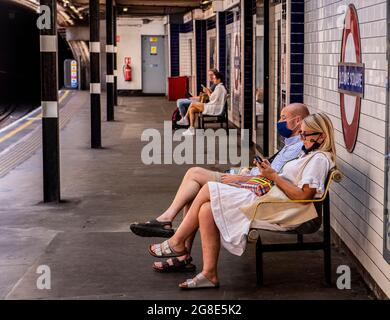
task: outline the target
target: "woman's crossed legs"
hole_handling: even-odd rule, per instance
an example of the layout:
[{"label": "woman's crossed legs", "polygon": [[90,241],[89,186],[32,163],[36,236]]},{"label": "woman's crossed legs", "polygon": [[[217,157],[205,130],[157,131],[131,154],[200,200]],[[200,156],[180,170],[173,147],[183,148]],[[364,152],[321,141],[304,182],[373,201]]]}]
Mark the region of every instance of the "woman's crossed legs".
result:
[{"label": "woman's crossed legs", "polygon": [[[210,281],[214,284],[218,284],[217,266],[220,247],[220,236],[219,231],[215,223],[211,209],[210,200],[210,194],[208,184],[205,184],[202,188],[194,200],[187,214],[174,235],[168,240],[169,246],[176,252],[182,252],[186,250],[186,241],[196,233],[197,229],[200,229],[202,245],[203,265],[203,269],[201,273]],[[154,252],[158,245],[154,245],[149,249]],[[185,282],[179,286],[186,287]]]},{"label": "woman's crossed legs", "polygon": [[204,103],[198,102],[192,102],[188,109],[186,117],[187,116],[189,116],[190,122],[190,127],[194,128],[197,114],[203,112],[204,110]]}]

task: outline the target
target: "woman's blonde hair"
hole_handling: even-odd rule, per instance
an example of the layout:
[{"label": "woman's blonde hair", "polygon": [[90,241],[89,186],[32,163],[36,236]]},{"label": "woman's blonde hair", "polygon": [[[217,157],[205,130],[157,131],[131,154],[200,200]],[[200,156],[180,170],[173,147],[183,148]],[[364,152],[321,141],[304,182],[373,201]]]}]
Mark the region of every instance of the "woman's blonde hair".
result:
[{"label": "woman's blonde hair", "polygon": [[332,162],[336,162],[336,152],[334,134],[334,128],[332,122],[328,116],[324,113],[318,113],[316,114],[312,114],[304,118],[302,122],[304,127],[310,130],[315,132],[324,133],[326,137],[321,145],[318,150],[331,153]]}]

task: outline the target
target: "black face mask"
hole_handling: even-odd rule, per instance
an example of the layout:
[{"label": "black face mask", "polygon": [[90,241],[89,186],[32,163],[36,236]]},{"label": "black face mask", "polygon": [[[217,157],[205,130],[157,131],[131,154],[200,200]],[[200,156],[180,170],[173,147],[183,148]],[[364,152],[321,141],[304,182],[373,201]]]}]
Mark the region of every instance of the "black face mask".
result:
[{"label": "black face mask", "polygon": [[302,146],[302,149],[306,155],[312,151],[316,150],[320,147],[322,143],[319,143],[318,141],[320,137],[318,137],[316,141],[314,141],[313,145],[309,148],[306,149],[305,145]]}]

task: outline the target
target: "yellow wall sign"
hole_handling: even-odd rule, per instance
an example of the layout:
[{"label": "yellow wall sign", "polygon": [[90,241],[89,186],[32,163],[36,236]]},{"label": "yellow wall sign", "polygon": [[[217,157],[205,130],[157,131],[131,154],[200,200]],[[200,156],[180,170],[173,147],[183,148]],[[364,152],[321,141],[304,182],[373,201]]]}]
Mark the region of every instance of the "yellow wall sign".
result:
[{"label": "yellow wall sign", "polygon": [[151,55],[157,55],[157,47],[155,46],[151,46]]},{"label": "yellow wall sign", "polygon": [[150,40],[150,42],[158,42],[158,38],[156,37],[151,37]]}]

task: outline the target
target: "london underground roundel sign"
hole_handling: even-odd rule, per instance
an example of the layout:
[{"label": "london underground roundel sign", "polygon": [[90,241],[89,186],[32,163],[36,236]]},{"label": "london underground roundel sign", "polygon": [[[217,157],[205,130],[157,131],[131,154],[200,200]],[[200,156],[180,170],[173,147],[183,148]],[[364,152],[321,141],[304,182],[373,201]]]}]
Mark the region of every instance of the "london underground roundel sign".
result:
[{"label": "london underground roundel sign", "polygon": [[342,38],[341,51],[341,61],[338,67],[338,90],[340,94],[340,103],[343,134],[346,147],[349,152],[353,152],[357,139],[359,126],[361,107],[361,102],[364,95],[364,76],[365,68],[362,62],[362,55],[358,17],[356,9],[354,5],[350,4],[346,13]]}]

